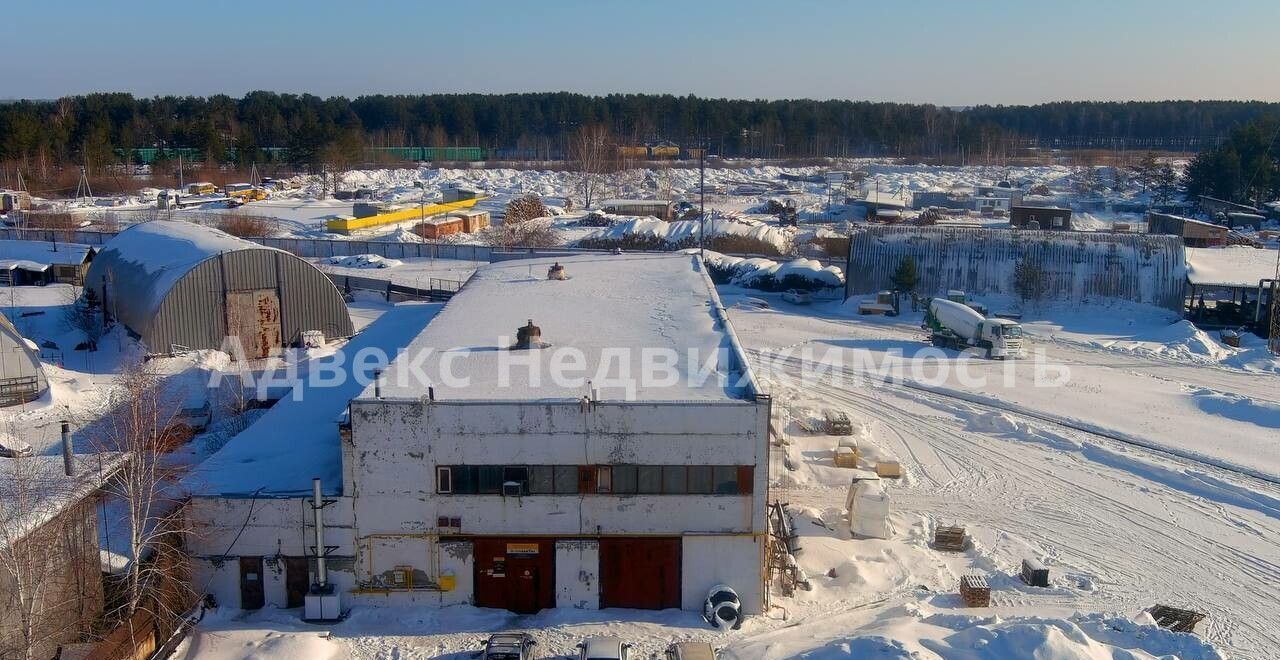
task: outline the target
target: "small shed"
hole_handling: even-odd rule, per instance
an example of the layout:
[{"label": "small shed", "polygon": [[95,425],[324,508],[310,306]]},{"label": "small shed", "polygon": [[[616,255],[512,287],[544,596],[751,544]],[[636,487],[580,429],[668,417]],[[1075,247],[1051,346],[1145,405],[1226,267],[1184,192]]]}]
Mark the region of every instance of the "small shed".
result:
[{"label": "small shed", "polygon": [[257,244],[208,227],[180,221],[157,220],[132,226],[109,241],[92,261],[85,284],[97,294],[107,317],[119,322],[141,338],[148,351],[155,354],[194,349],[235,349],[231,339],[237,339],[249,359],[269,356],[285,346],[298,344],[306,331],[319,330],[328,339],[355,334],[345,302],[336,286],[315,266],[287,252]]},{"label": "small shed", "polygon": [[427,219],[413,227],[412,231],[426,239],[436,239],[445,236],[463,232],[464,220],[460,217],[449,215],[439,215]]},{"label": "small shed", "polygon": [[1227,244],[1228,228],[1224,226],[1202,221],[1170,214],[1153,212],[1146,215],[1147,233],[1181,236],[1186,246],[1192,248],[1221,247]]},{"label": "small shed", "polygon": [[48,383],[39,358],[39,349],[35,343],[21,335],[7,317],[0,315],[0,407],[12,406],[36,400],[48,390]]},{"label": "small shed", "polygon": [[1010,211],[1010,224],[1011,228],[1063,231],[1071,230],[1071,219],[1072,211],[1069,209],[1052,207],[1013,206]]},{"label": "small shed", "polygon": [[669,222],[674,216],[674,203],[667,200],[645,199],[612,199],[601,202],[600,207],[604,212],[616,215],[641,216],[652,216]]},{"label": "small shed", "polygon": [[1268,334],[1273,292],[1277,285],[1275,279],[1279,254],[1276,250],[1261,249],[1244,246],[1227,246],[1215,248],[1186,248],[1187,281],[1186,310],[1187,318],[1202,328],[1236,328],[1242,326],[1251,327],[1260,337]]},{"label": "small shed", "polygon": [[448,213],[450,216],[462,219],[462,232],[467,233],[472,233],[489,227],[491,223],[490,214],[488,211],[475,209],[462,209]]},{"label": "small shed", "polygon": [[29,285],[40,285],[52,283],[79,285],[83,283],[95,251],[91,246],[81,244],[18,240],[0,240],[0,286]]}]

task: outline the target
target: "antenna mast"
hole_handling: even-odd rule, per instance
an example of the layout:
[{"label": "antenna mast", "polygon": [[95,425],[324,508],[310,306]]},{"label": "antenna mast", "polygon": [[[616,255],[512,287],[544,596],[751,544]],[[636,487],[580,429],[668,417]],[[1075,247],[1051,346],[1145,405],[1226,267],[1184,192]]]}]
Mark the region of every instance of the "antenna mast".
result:
[{"label": "antenna mast", "polygon": [[83,201],[86,205],[93,206],[94,200],[87,176],[87,169],[83,164],[80,168],[80,175],[76,191],[76,203],[80,205]]}]

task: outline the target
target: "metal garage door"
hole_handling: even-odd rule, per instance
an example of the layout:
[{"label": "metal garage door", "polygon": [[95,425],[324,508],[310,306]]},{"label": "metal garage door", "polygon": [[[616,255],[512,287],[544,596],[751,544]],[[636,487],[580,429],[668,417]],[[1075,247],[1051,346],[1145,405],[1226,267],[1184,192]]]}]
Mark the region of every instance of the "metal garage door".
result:
[{"label": "metal garage door", "polygon": [[473,541],[475,574],[475,606],[506,609],[523,614],[535,613],[542,609],[555,607],[555,585],[554,542],[546,539],[502,538],[478,538]]},{"label": "metal garage door", "polygon": [[600,541],[599,555],[601,582],[601,607],[619,607],[641,609],[656,609],[679,608],[681,604],[681,540],[677,538],[605,538]]}]

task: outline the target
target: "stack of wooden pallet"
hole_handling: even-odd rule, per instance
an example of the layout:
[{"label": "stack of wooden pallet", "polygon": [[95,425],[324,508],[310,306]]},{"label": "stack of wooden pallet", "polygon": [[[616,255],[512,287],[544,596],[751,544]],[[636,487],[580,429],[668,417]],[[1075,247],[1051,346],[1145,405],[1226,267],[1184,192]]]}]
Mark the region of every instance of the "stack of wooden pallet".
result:
[{"label": "stack of wooden pallet", "polygon": [[967,546],[967,539],[964,527],[954,526],[939,526],[935,531],[933,547],[938,550],[958,552],[964,551]]},{"label": "stack of wooden pallet", "polygon": [[967,575],[961,577],[959,590],[962,601],[966,607],[988,607],[990,603],[990,589],[984,577],[980,575]]}]

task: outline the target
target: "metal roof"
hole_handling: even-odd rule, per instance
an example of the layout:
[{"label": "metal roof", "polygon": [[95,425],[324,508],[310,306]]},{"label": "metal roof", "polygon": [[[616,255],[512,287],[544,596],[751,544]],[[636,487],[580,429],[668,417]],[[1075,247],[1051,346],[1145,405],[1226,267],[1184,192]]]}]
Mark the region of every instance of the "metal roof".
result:
[{"label": "metal roof", "polygon": [[163,353],[173,344],[196,348],[218,348],[224,333],[226,292],[275,288],[279,291],[284,341],[292,341],[300,330],[319,329],[329,337],[349,336],[354,332],[341,294],[327,277],[312,265],[287,252],[238,238],[213,228],[182,221],[157,220],[134,225],[111,239],[94,258],[86,277],[86,286],[94,289],[111,315],[145,340],[150,349]]}]

